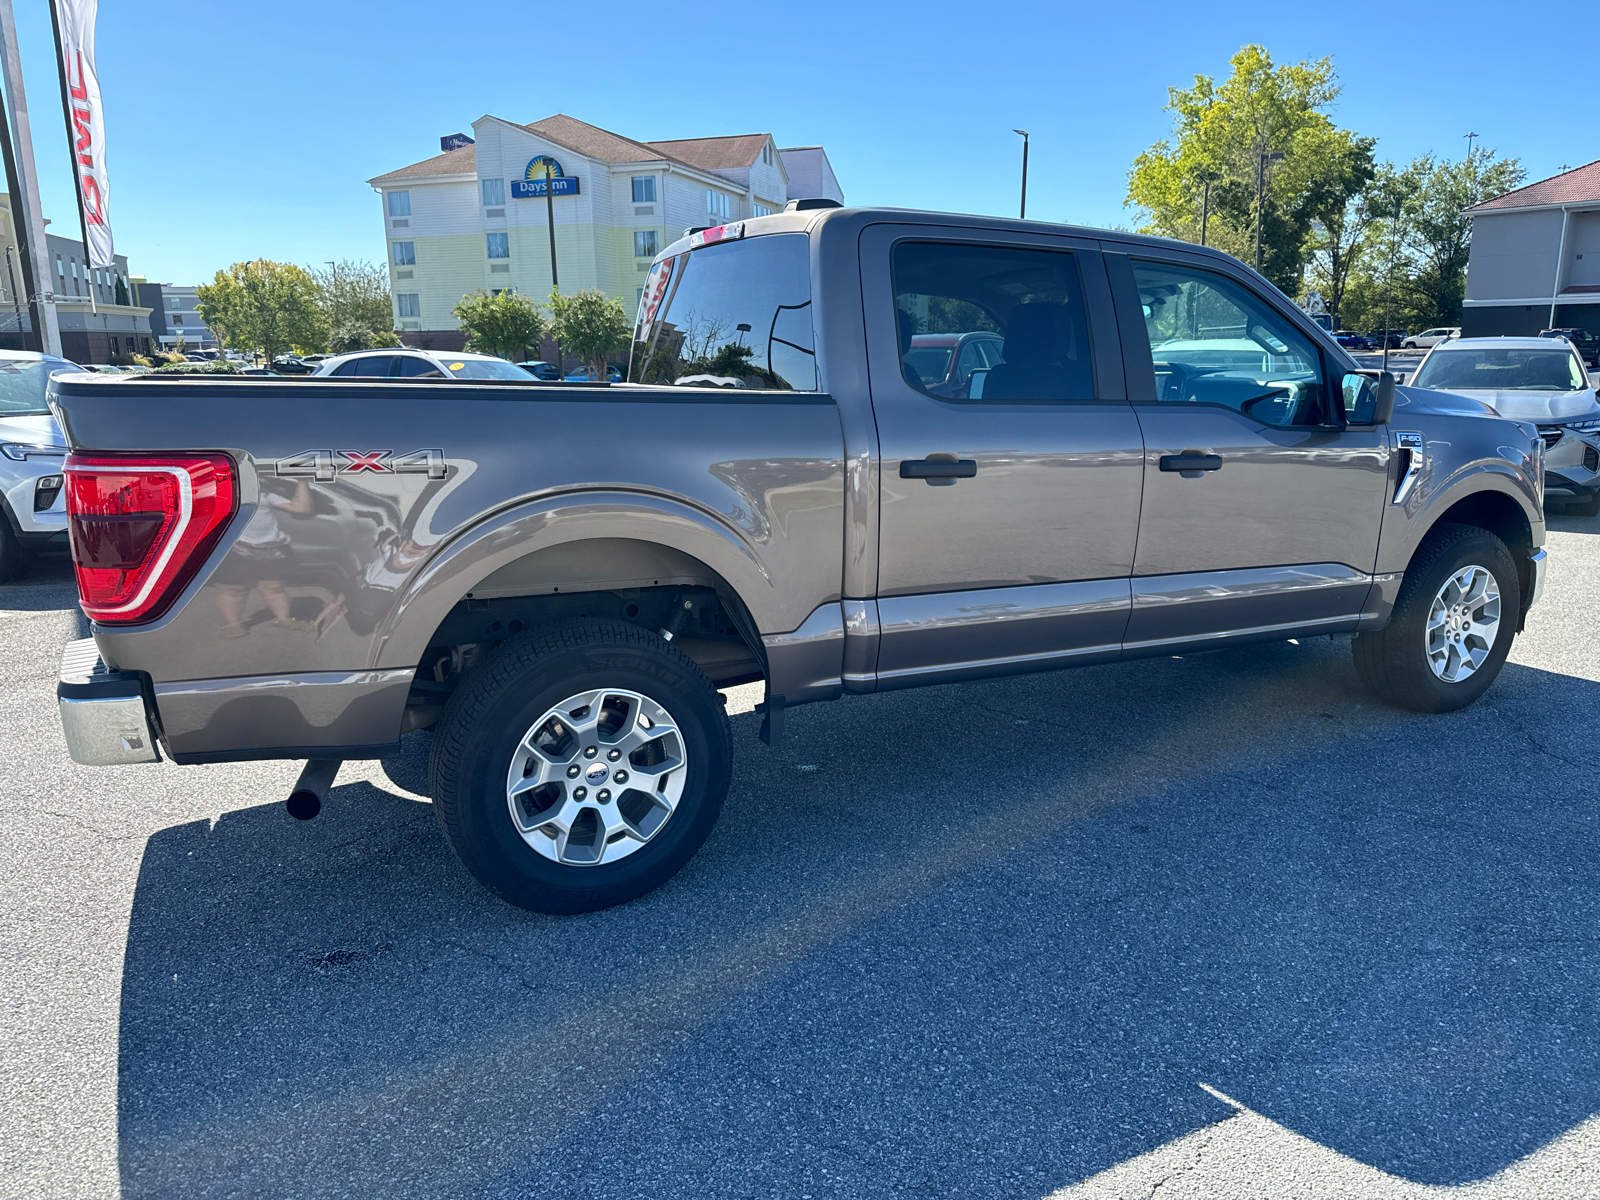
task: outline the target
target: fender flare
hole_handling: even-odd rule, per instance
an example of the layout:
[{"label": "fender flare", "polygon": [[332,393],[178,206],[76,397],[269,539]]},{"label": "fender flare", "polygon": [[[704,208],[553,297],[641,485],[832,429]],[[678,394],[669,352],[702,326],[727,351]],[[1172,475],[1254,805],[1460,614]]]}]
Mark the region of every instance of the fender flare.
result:
[{"label": "fender flare", "polygon": [[411,667],[420,661],[429,639],[451,609],[483,579],[513,561],[556,545],[600,538],[615,538],[656,543],[697,558],[724,580],[748,610],[760,632],[788,630],[799,623],[786,624],[788,606],[776,591],[767,569],[746,541],[726,523],[689,504],[662,496],[613,490],[565,493],[519,504],[489,516],[450,541],[401,590],[378,625],[373,667]]}]

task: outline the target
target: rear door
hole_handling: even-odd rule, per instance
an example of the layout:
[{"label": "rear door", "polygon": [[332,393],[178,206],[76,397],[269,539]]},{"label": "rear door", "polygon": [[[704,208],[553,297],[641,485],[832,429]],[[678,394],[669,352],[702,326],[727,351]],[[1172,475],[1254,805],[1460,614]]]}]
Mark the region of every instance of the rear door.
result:
[{"label": "rear door", "polygon": [[1343,364],[1322,350],[1304,328],[1243,273],[1230,273],[1213,259],[1163,250],[1157,254],[1105,255],[1119,305],[1129,387],[1146,442],[1141,517],[1132,581],[1132,612],[1125,640],[1129,651],[1149,651],[1174,642],[1278,636],[1292,631],[1352,629],[1370,591],[1389,466],[1385,429],[1343,426],[1330,402],[1344,380]]},{"label": "rear door", "polygon": [[[1093,240],[931,226],[882,224],[867,228],[860,243],[871,393],[881,448],[878,605],[881,635],[877,676],[879,688],[1116,656],[1126,622],[1143,466],[1139,427],[1126,400],[1109,290]],[[905,357],[916,334],[974,335],[988,369],[959,373],[935,395]]]}]

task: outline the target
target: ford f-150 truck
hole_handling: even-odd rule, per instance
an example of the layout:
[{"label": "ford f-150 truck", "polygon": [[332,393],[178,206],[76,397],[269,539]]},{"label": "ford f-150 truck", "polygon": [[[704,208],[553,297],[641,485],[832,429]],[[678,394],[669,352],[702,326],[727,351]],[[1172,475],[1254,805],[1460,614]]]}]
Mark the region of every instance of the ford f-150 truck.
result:
[{"label": "ford f-150 truck", "polygon": [[[1534,429],[1461,397],[1396,388],[1392,377],[1364,371],[1288,299],[1234,258],[1189,244],[1039,223],[901,211],[811,207],[693,232],[652,263],[624,384],[56,376],[51,397],[72,449],[65,469],[76,576],[94,638],[68,646],[58,692],[68,746],[81,764],[307,758],[290,810],[313,814],[343,758],[384,756],[410,730],[431,729],[430,791],[444,835],[473,875],[511,903],[549,912],[587,911],[636,897],[671,876],[709,835],[728,785],[732,743],[718,687],[763,680],[762,737],[778,738],[790,707],[857,694],[1320,634],[1351,637],[1358,675],[1383,700],[1423,712],[1460,709],[1490,687],[1544,582],[1541,443]],[[993,342],[985,362],[932,388],[912,360],[928,334]]]}]

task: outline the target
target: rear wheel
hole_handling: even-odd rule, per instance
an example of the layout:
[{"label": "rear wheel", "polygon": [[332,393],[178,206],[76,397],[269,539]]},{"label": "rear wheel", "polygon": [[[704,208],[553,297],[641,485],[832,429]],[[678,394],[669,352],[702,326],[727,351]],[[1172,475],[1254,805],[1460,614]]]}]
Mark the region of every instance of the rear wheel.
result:
[{"label": "rear wheel", "polygon": [[1449,524],[1436,529],[1418,551],[1406,573],[1389,625],[1384,630],[1357,635],[1352,648],[1358,675],[1379,698],[1398,706],[1422,712],[1449,712],[1471,704],[1492,685],[1510,651],[1520,610],[1520,582],[1515,562],[1503,541],[1485,529]]},{"label": "rear wheel", "polygon": [[503,898],[521,907],[554,914],[594,911],[630,900],[657,887],[684,865],[706,839],[720,812],[730,776],[731,738],[721,698],[695,662],[651,632],[623,623],[592,622],[524,636],[508,643],[455,693],[434,736],[429,772],[436,815],[453,850],[473,875]]}]

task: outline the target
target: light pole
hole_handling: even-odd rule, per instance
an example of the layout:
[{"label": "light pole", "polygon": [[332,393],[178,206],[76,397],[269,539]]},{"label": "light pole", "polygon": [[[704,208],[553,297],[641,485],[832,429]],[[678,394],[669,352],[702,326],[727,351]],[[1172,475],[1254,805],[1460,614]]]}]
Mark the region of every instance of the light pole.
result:
[{"label": "light pole", "polygon": [[1028,161],[1029,145],[1029,132],[1021,129],[1014,129],[1013,132],[1022,136],[1024,140],[1022,159],[1021,186],[1021,199],[1019,219],[1026,219],[1026,196]]},{"label": "light pole", "polygon": [[1201,245],[1206,247],[1209,215],[1209,194],[1211,186],[1219,177],[1217,173],[1209,170],[1199,172],[1198,178],[1203,182],[1203,200],[1201,238]]},{"label": "light pole", "polygon": [[1383,334],[1384,348],[1382,369],[1387,372],[1389,361],[1389,346],[1391,334],[1391,312],[1392,282],[1398,245],[1398,238],[1403,200],[1397,196],[1394,220],[1391,239],[1391,254],[1385,282],[1385,318]]},{"label": "light pole", "polygon": [[1255,268],[1259,275],[1262,267],[1262,250],[1261,233],[1264,197],[1264,184],[1267,166],[1269,162],[1282,160],[1284,156],[1283,152],[1268,153],[1262,152],[1258,159],[1258,185],[1255,242]]},{"label": "light pole", "polygon": [[1472,153],[1472,144],[1478,135],[1474,132],[1470,132],[1464,136],[1468,141],[1467,158],[1470,162]]},{"label": "light pole", "polygon": [[547,208],[547,222],[549,233],[549,245],[552,276],[552,287],[554,291],[558,288],[558,281],[556,251],[556,244],[553,219],[553,178],[551,162],[547,156],[545,165]]}]

